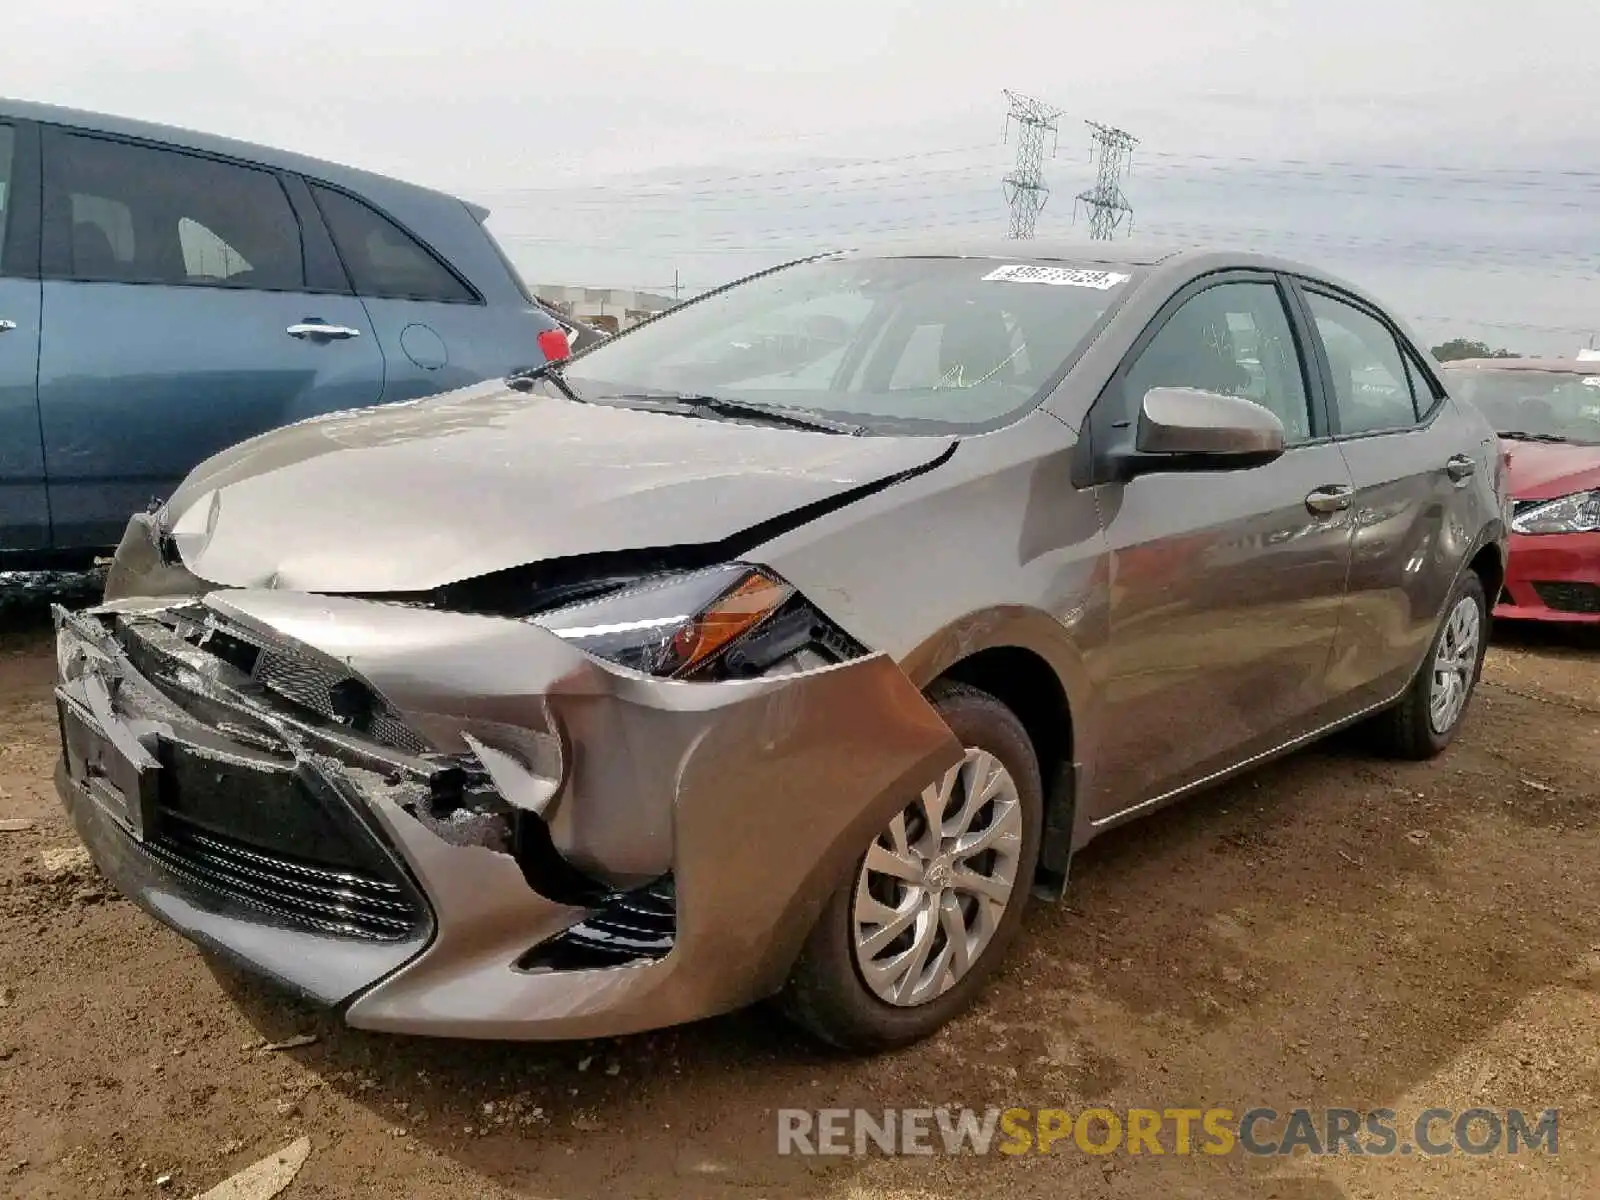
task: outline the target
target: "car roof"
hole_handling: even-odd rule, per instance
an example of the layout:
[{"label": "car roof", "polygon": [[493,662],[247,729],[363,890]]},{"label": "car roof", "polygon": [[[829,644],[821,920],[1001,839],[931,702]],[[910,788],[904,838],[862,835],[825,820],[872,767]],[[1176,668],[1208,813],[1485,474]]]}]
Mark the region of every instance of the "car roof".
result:
[{"label": "car roof", "polygon": [[53,125],[166,144],[301,174],[361,192],[376,184],[382,189],[404,188],[460,201],[452,195],[393,177],[264,145],[183,128],[39,102],[0,98],[0,117]]},{"label": "car roof", "polygon": [[847,252],[870,257],[931,257],[1050,261],[1135,266],[1152,266],[1181,252],[1171,247],[1156,247],[1124,241],[981,238],[928,239],[879,245],[865,243]]},{"label": "car roof", "polygon": [[1456,360],[1439,364],[1446,370],[1473,370],[1488,369],[1497,370],[1558,372],[1589,376],[1600,375],[1600,359],[1554,358],[1484,358]]},{"label": "car roof", "polygon": [[943,257],[1056,262],[1168,269],[1196,275],[1209,271],[1236,268],[1282,272],[1321,281],[1365,299],[1387,310],[1387,306],[1367,295],[1363,289],[1322,268],[1294,260],[1226,246],[1190,246],[1133,239],[1114,240],[1064,239],[1017,239],[996,237],[963,239],[935,239],[879,245],[863,244],[845,252],[873,257]]},{"label": "car roof", "polygon": [[1209,272],[1236,269],[1267,271],[1292,275],[1323,284],[1353,296],[1386,314],[1418,348],[1427,345],[1398,310],[1362,287],[1322,268],[1288,258],[1222,246],[1184,246],[1132,239],[1112,240],[1015,239],[995,237],[972,239],[932,239],[914,243],[900,242],[878,246],[866,244],[842,253],[871,257],[938,257],[1067,263],[1149,270],[1152,276],[1175,286]]}]

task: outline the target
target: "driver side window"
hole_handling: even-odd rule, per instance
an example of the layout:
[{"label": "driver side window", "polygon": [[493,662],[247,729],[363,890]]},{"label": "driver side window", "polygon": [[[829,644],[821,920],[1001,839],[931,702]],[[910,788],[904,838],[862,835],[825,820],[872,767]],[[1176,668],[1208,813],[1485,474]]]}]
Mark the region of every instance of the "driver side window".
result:
[{"label": "driver side window", "polygon": [[1261,404],[1280,418],[1288,445],[1311,439],[1310,408],[1302,363],[1278,286],[1267,281],[1239,281],[1217,284],[1189,298],[1170,317],[1127,372],[1123,387],[1128,403],[1135,411],[1148,391],[1157,387],[1183,387],[1237,396]]}]

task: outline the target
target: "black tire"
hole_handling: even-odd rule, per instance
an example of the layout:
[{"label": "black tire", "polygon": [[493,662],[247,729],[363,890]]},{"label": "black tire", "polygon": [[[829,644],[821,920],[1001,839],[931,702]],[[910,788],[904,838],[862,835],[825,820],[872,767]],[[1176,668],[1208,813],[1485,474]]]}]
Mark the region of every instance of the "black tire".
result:
[{"label": "black tire", "polygon": [[[1424,662],[1404,695],[1394,706],[1375,717],[1370,726],[1374,749],[1391,758],[1421,761],[1435,757],[1451,743],[1465,718],[1480,674],[1490,628],[1490,615],[1483,583],[1475,571],[1467,570],[1458,581],[1447,603]],[[1462,600],[1470,598],[1478,607],[1479,635],[1476,657],[1465,700],[1453,724],[1442,732],[1434,730],[1430,716],[1429,702],[1434,676],[1434,661],[1451,616]]]},{"label": "black tire", "polygon": [[1022,833],[1017,872],[1008,904],[989,943],[963,977],[942,995],[920,1006],[896,1006],[881,999],[868,988],[858,969],[853,946],[852,909],[855,888],[866,850],[825,906],[777,1003],[781,1012],[824,1043],[849,1052],[872,1052],[909,1044],[933,1033],[973,1003],[1002,961],[1020,926],[1037,865],[1043,814],[1043,789],[1037,756],[1022,723],[1002,702],[985,692],[963,684],[941,681],[929,689],[928,698],[965,747],[978,747],[996,756],[1013,777],[1021,803]]}]

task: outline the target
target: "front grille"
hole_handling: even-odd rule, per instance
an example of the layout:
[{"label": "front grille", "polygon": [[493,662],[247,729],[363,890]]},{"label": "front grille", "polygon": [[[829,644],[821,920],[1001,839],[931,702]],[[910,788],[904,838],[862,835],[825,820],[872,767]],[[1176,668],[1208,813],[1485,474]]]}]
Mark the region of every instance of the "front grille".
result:
[{"label": "front grille", "polygon": [[[344,688],[364,688],[354,676],[299,659],[273,649],[262,649],[255,661],[253,676],[264,688],[332,722],[345,725],[350,719],[349,711],[341,712],[336,699]],[[362,721],[363,731],[381,744],[416,754],[425,753],[427,745],[403,722],[367,697],[370,713]]]},{"label": "front grille", "polygon": [[662,959],[673,949],[676,931],[675,882],[670,874],[642,888],[614,896],[583,921],[526,953],[517,965],[526,970],[580,970],[644,964]]},{"label": "front grille", "polygon": [[1543,604],[1551,610],[1577,614],[1600,614],[1600,585],[1584,582],[1534,582],[1532,586]]},{"label": "front grille", "polygon": [[426,754],[429,746],[362,679],[334,664],[327,664],[257,632],[244,630],[219,615],[197,607],[187,612],[177,630],[164,635],[143,627],[133,628],[135,638],[175,637],[221,661],[260,688],[262,701],[285,701],[298,719],[308,718],[368,737],[379,745],[414,755]]},{"label": "front grille", "polygon": [[388,941],[414,936],[425,920],[419,904],[399,884],[365,873],[330,869],[247,844],[167,817],[155,835],[141,845],[145,852],[176,876],[225,900],[262,912],[284,921],[334,935]]}]

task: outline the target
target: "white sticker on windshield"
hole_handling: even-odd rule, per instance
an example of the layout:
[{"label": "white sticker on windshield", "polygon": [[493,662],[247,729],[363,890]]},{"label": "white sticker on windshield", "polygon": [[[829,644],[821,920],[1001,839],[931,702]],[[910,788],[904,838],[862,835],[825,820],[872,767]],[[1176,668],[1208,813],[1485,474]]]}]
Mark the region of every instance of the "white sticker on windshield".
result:
[{"label": "white sticker on windshield", "polygon": [[1023,264],[1002,266],[982,277],[983,281],[996,281],[1086,287],[1101,290],[1108,290],[1128,281],[1131,275],[1108,271]]}]

